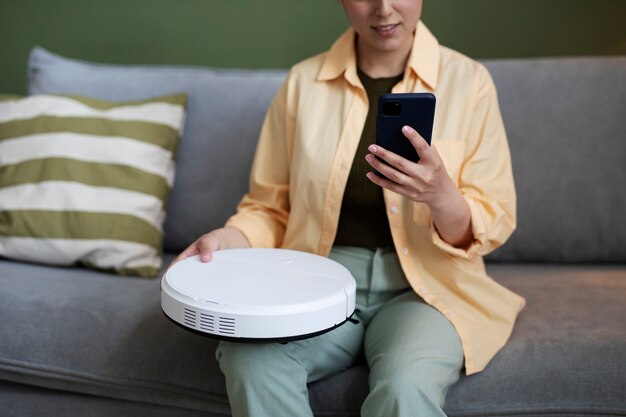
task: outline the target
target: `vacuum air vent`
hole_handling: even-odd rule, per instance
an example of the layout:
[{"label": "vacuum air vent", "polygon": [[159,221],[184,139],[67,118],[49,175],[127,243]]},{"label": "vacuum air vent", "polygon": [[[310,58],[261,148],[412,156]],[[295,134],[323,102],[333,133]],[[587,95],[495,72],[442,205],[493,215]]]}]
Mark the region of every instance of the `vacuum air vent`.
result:
[{"label": "vacuum air vent", "polygon": [[235,333],[235,319],[233,318],[223,317],[219,317],[218,322],[218,331],[220,334],[229,335],[234,335]]},{"label": "vacuum air vent", "polygon": [[197,312],[188,308],[184,308],[184,324],[188,326],[188,327],[192,327],[194,328],[196,327],[197,317]]},{"label": "vacuum air vent", "polygon": [[206,331],[210,332],[214,332],[215,324],[213,315],[204,313],[200,313],[200,329]]}]

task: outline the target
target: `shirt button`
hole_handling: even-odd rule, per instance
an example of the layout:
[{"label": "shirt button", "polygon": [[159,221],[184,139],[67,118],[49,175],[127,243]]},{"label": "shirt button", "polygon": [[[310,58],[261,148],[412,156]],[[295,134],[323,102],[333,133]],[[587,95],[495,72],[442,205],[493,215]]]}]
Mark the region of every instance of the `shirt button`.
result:
[{"label": "shirt button", "polygon": [[428,293],[428,289],[423,287],[419,287],[421,288],[418,288],[418,294],[426,294]]},{"label": "shirt button", "polygon": [[396,214],[398,213],[398,209],[397,206],[392,206],[390,210],[392,214]]},{"label": "shirt button", "polygon": [[406,255],[407,253],[408,255],[408,248],[404,247],[401,249],[401,252]]},{"label": "shirt button", "polygon": [[457,316],[457,315],[453,310],[449,310],[447,313],[447,315],[449,318],[453,318]]}]

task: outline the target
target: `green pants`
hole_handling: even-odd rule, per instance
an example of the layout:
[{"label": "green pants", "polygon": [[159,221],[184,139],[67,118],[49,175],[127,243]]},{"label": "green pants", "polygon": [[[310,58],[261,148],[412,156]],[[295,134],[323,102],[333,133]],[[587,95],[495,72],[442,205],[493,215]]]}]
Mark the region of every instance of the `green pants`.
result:
[{"label": "green pants", "polygon": [[450,322],[438,311],[424,302],[409,286],[394,250],[380,250],[373,251],[360,248],[334,247],[329,257],[347,267],[357,282],[357,304],[359,324],[347,323],[334,330],[313,338],[288,343],[252,344],[221,342],[215,354],[226,379],[227,390],[233,416],[270,417],[282,417],[313,416],[309,403],[307,384],[330,376],[348,368],[364,355],[370,368],[369,379],[370,392],[361,408],[361,415],[369,417],[420,416],[430,417],[445,416],[442,409],[448,388],[458,380],[463,362],[463,351],[459,337]]}]

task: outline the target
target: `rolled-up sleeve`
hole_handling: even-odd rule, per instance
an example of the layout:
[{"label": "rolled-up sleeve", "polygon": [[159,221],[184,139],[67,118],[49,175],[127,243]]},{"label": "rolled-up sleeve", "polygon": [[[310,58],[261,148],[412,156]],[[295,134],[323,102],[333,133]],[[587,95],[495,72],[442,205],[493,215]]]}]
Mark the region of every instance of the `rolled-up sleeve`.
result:
[{"label": "rolled-up sleeve", "polygon": [[481,66],[477,76],[476,98],[471,110],[471,119],[468,135],[465,139],[466,147],[464,161],[460,169],[458,188],[469,206],[473,241],[467,248],[457,248],[444,241],[438,233],[432,221],[429,223],[433,244],[452,255],[468,258],[478,255],[484,256],[503,244],[516,228],[516,194],[512,171],[510,152],[498,102],[496,88],[487,70]]}]

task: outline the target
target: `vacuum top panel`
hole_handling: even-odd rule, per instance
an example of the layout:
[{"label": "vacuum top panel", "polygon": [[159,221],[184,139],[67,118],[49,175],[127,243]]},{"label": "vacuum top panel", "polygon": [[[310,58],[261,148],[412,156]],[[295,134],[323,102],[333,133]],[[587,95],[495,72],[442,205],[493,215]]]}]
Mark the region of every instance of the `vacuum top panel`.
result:
[{"label": "vacuum top panel", "polygon": [[191,299],[196,302],[249,309],[267,307],[292,306],[318,302],[343,292],[349,287],[354,287],[354,280],[348,270],[338,263],[323,257],[303,252],[280,249],[233,249],[214,252],[212,261],[204,263],[200,261],[198,256],[191,257],[174,265],[167,273],[164,278],[169,287],[182,297]]}]

